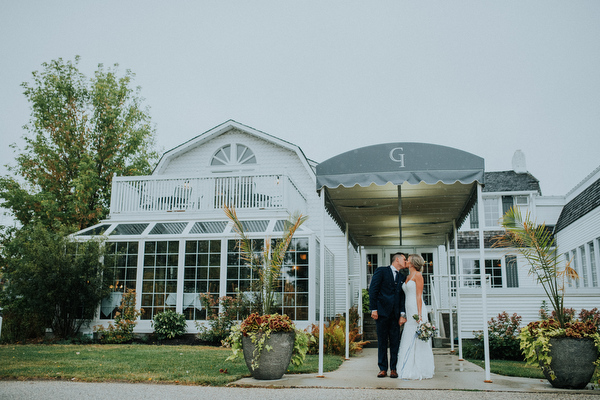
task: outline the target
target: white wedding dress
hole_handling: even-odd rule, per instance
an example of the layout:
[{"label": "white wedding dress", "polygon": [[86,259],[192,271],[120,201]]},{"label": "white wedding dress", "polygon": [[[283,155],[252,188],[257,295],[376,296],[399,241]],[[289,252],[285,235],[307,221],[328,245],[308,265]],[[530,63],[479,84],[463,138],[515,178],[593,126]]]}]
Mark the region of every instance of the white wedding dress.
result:
[{"label": "white wedding dress", "polygon": [[[416,284],[414,280],[411,280],[402,286],[405,296],[405,304],[407,321],[404,325],[400,344],[398,362],[398,370],[399,378],[404,379],[419,379],[417,380],[432,378],[434,374],[434,359],[432,349],[432,338],[425,342],[415,337],[418,323],[412,316],[418,313],[416,295]],[[422,322],[428,322],[428,317],[425,304],[422,301]]]}]

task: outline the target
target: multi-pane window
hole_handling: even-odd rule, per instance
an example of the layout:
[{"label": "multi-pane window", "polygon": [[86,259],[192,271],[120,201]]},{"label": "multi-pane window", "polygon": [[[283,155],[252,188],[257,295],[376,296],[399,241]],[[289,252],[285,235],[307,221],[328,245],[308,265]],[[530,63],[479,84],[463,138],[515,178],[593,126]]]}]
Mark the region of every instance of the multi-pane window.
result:
[{"label": "multi-pane window", "polygon": [[[275,289],[276,293],[275,298],[277,312],[286,314],[291,318],[297,320],[308,320],[309,278],[308,270],[309,266],[308,238],[293,238],[286,254],[281,270],[280,279]],[[231,296],[236,296],[238,291],[250,294],[253,289],[252,284],[257,279],[256,272],[245,263],[240,254],[238,240],[229,240],[227,252],[227,274],[226,295]],[[264,243],[263,239],[252,239],[252,247],[257,253],[262,250]],[[274,245],[276,240],[272,240]]]},{"label": "multi-pane window", "polygon": [[[484,223],[484,227],[499,227],[502,216],[511,208],[517,206],[521,209],[521,213],[525,214],[528,209],[529,202],[529,198],[527,195],[509,196],[495,197],[488,197],[483,199],[484,207],[484,214],[485,218]],[[469,229],[477,229],[480,227],[477,201],[471,210],[469,217]]]},{"label": "multi-pane window", "polygon": [[499,221],[500,217],[499,213],[498,200],[497,198],[487,198],[483,199],[484,207],[485,223],[485,227],[495,227],[499,225]]},{"label": "multi-pane window", "polygon": [[366,255],[367,275],[367,288],[370,284],[370,282],[373,275],[378,266],[378,254],[368,254]]},{"label": "multi-pane window", "polygon": [[[570,254],[571,253],[567,252],[565,254],[564,252],[564,257],[566,265],[569,265],[570,261],[571,261]],[[573,285],[573,281],[571,278],[567,277],[567,281],[568,287],[572,287]],[[573,267],[573,265],[570,265],[570,267]]]},{"label": "multi-pane window", "polygon": [[485,259],[485,273],[490,275],[491,285],[492,288],[497,288],[502,287],[502,267],[500,259]]},{"label": "multi-pane window", "polygon": [[[250,292],[253,279],[257,279],[256,274],[249,265],[247,265],[241,255],[239,245],[239,240],[228,240],[227,259],[227,272],[226,295],[229,296],[235,297],[238,292]],[[264,241],[263,239],[251,239],[252,247],[256,252],[260,252],[263,247]]]},{"label": "multi-pane window", "polygon": [[281,271],[281,286],[283,301],[283,307],[282,312],[291,318],[297,320],[308,320],[309,294],[309,247],[307,238],[294,238],[290,244]]},{"label": "multi-pane window", "polygon": [[505,215],[513,206],[513,196],[502,196],[502,215]]},{"label": "multi-pane window", "polygon": [[470,213],[470,228],[473,229],[478,229],[479,227],[479,219],[478,204],[476,201]]},{"label": "multi-pane window", "polygon": [[137,268],[138,254],[138,242],[109,242],[106,244],[104,260],[105,265],[113,270],[113,282],[111,285],[111,293],[101,301],[100,319],[113,319],[121,303],[122,294],[129,289],[136,289]]},{"label": "multi-pane window", "polygon": [[[464,274],[469,275],[464,278],[463,285],[471,287],[480,287],[481,283],[479,278],[480,270],[480,261],[477,259],[463,259],[463,268]],[[503,287],[502,280],[502,267],[500,259],[485,259],[485,271],[486,275],[490,275],[490,284],[492,288],[499,288]]]},{"label": "multi-pane window", "polygon": [[[579,276],[581,276],[581,273],[577,256],[577,251],[572,249],[571,254],[571,258],[572,262],[571,267],[576,271]],[[579,279],[575,279],[575,287],[578,288],[580,287],[580,283]]]},{"label": "multi-pane window", "polygon": [[[206,310],[207,304],[202,304],[199,296],[204,293],[210,295],[214,300],[218,299],[220,287],[221,240],[193,240],[186,241],[185,252],[184,287],[182,310],[188,320],[206,319]],[[216,307],[213,312],[218,314],[218,307]]]},{"label": "multi-pane window", "polygon": [[517,257],[513,255],[508,255],[505,257],[506,269],[506,286],[510,288],[513,287],[519,287]]},{"label": "multi-pane window", "polygon": [[586,254],[585,246],[583,245],[578,249],[580,250],[581,260],[581,271],[583,280],[583,284],[584,288],[589,286],[588,277]]},{"label": "multi-pane window", "polygon": [[479,267],[479,261],[474,259],[462,259],[462,267],[463,273],[462,282],[462,286],[471,287],[480,287],[480,282],[479,278],[480,274]]},{"label": "multi-pane window", "polygon": [[421,255],[425,261],[422,273],[424,280],[423,295],[423,299],[426,305],[431,305],[431,276],[433,273],[434,268],[433,267],[433,253],[421,253]]},{"label": "multi-pane window", "polygon": [[576,272],[579,278],[577,279],[572,279],[567,277],[567,283],[569,287],[600,287],[600,272],[598,268],[600,260],[600,255],[598,252],[598,246],[600,242],[600,237],[583,245],[564,253],[565,264],[567,265]]},{"label": "multi-pane window", "polygon": [[592,241],[588,243],[590,259],[590,263],[592,279],[592,286],[594,287],[598,287],[598,276],[596,260],[595,255],[595,251],[594,242]]},{"label": "multi-pane window", "polygon": [[142,289],[142,307],[143,311],[141,319],[153,319],[154,315],[168,309],[175,310],[177,295],[177,273],[179,253],[179,241],[147,241],[144,246],[144,261]]},{"label": "multi-pane window", "polygon": [[229,144],[220,148],[213,156],[211,160],[211,165],[233,165],[256,164],[256,157],[252,150],[242,144],[229,145]]}]

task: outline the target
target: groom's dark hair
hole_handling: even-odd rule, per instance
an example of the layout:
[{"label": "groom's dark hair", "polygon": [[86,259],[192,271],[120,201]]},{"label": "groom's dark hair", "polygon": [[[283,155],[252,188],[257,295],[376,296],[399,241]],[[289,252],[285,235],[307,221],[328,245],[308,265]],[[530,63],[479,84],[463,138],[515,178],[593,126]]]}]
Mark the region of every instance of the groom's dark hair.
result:
[{"label": "groom's dark hair", "polygon": [[406,259],[407,259],[407,255],[404,253],[398,252],[394,254],[393,253],[392,260],[391,259],[392,263],[396,258],[400,256],[404,256],[405,258]]}]

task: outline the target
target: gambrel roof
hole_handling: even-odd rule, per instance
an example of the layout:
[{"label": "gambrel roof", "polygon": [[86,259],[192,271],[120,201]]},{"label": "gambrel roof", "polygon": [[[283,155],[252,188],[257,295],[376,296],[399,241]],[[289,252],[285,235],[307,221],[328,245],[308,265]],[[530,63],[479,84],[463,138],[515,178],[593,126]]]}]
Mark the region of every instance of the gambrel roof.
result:
[{"label": "gambrel roof", "polygon": [[233,120],[229,120],[185,142],[165,152],[162,156],[154,170],[152,175],[160,174],[167,165],[170,159],[174,158],[199,146],[215,138],[220,135],[235,129],[262,139],[296,153],[300,160],[304,163],[307,170],[310,171],[311,176],[314,176],[314,172],[316,163],[308,159],[300,148],[296,145],[240,123]]}]

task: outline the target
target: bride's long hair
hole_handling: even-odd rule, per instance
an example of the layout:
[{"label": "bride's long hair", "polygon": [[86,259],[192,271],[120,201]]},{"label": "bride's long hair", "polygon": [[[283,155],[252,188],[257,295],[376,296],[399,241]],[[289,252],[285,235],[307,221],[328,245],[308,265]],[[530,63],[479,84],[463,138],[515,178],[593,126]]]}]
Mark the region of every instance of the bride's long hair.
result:
[{"label": "bride's long hair", "polygon": [[410,253],[409,258],[411,261],[411,263],[419,273],[423,271],[424,263],[425,263],[423,257],[419,254],[411,254]]}]

